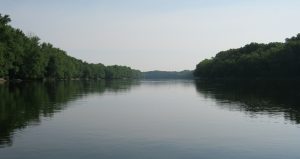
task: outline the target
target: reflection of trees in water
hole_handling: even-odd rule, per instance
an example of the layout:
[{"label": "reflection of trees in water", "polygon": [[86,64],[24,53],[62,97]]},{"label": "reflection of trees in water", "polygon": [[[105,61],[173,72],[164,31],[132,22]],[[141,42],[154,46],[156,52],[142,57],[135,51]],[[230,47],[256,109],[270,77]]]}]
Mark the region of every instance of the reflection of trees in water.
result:
[{"label": "reflection of trees in water", "polygon": [[231,109],[239,110],[247,112],[253,115],[258,114],[264,114],[273,115],[284,114],[285,118],[298,124],[300,124],[300,83],[297,81],[256,81],[250,81],[244,80],[240,81],[236,80],[232,80],[222,81],[218,80],[210,81],[204,80],[195,81],[197,91],[203,95],[210,98],[214,98],[221,106],[226,108]]},{"label": "reflection of trees in water", "polygon": [[110,92],[110,91],[118,93],[119,92],[129,91],[133,85],[137,85],[140,83],[136,81],[130,81],[121,80],[117,81],[72,81],[50,82],[43,83],[41,82],[26,83],[14,84],[8,84],[0,85],[0,98],[1,96],[0,105],[0,146],[7,146],[12,144],[12,136],[14,132],[19,129],[22,129],[29,125],[36,124],[40,123],[41,117],[51,117],[54,113],[65,109],[67,103],[82,97],[91,93],[96,93],[101,94],[107,91]]},{"label": "reflection of trees in water", "polygon": [[156,87],[167,87],[171,86],[173,87],[177,85],[183,87],[192,87],[190,86],[194,87],[193,81],[189,79],[151,79],[149,80],[147,79],[142,81],[143,85],[147,86]]},{"label": "reflection of trees in water", "polygon": [[120,92],[124,92],[131,91],[129,90],[133,87],[131,86],[136,86],[140,84],[140,81],[136,80],[112,80],[110,81],[106,81],[105,84],[105,90],[109,92],[116,92],[116,93]]}]

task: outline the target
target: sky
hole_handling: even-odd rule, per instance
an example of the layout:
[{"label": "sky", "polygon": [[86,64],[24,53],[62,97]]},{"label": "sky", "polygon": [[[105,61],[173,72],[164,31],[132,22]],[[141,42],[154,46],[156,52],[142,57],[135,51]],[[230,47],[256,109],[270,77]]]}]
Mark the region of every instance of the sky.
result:
[{"label": "sky", "polygon": [[106,65],[126,65],[143,71],[158,70],[172,71],[193,70],[201,60],[215,56],[219,51],[242,47],[251,42],[265,43],[272,42],[283,42],[286,38],[294,36],[300,33],[300,0],[295,0],[0,0],[0,14],[9,14],[12,20],[11,25],[22,30],[28,35],[36,35],[44,42],[48,42],[66,51],[69,55],[91,63],[102,63]]}]

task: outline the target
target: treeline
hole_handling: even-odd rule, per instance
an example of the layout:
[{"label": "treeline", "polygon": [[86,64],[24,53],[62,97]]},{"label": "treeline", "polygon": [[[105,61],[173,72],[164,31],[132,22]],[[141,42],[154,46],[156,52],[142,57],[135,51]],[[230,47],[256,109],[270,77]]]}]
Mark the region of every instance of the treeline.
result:
[{"label": "treeline", "polygon": [[176,71],[153,71],[143,72],[143,78],[148,79],[189,79],[193,78],[193,74],[192,71],[186,70],[178,72]]},{"label": "treeline", "polygon": [[70,56],[64,51],[58,48],[53,47],[50,43],[40,43],[38,37],[34,36],[26,36],[20,29],[16,29],[9,25],[10,19],[8,15],[2,16],[0,13],[0,78],[13,79],[43,79],[47,78],[52,79],[112,79],[135,78],[141,77],[141,72],[130,68],[130,67],[114,65],[115,66],[105,66],[101,63],[97,64],[91,64]]},{"label": "treeline", "polygon": [[264,44],[252,43],[238,49],[231,49],[227,51],[223,51],[219,53],[214,57],[210,59],[206,59],[200,62],[196,67],[194,74],[196,77],[209,78],[300,78],[300,33],[295,37],[289,38],[283,43],[274,43]]}]

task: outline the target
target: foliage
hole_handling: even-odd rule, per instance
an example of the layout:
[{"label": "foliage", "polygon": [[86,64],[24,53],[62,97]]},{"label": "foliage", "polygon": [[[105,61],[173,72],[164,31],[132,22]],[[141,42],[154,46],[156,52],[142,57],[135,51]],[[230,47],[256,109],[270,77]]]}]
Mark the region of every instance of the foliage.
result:
[{"label": "foliage", "polygon": [[223,51],[219,53],[214,57],[210,59],[206,59],[202,61],[198,64],[194,73],[195,77],[214,78],[300,78],[300,34],[296,35],[298,36],[287,39],[285,43],[274,43],[264,44],[252,43],[238,49],[231,49],[227,51]]},{"label": "foliage", "polygon": [[8,15],[2,16],[0,13],[0,78],[3,77],[11,79],[42,79],[46,78],[57,79],[112,79],[138,78],[142,75],[140,71],[131,69],[130,67],[120,66],[108,66],[106,67],[102,64],[90,64],[70,56],[64,51],[58,48],[53,47],[50,43],[40,43],[38,37],[34,36],[30,37],[25,35],[21,30],[13,28],[9,25],[10,19]]},{"label": "foliage", "polygon": [[129,67],[123,66],[114,65],[112,66],[107,66],[105,69],[106,78],[109,79],[121,79],[136,78],[140,78],[141,76],[141,72],[137,70],[134,70]]}]

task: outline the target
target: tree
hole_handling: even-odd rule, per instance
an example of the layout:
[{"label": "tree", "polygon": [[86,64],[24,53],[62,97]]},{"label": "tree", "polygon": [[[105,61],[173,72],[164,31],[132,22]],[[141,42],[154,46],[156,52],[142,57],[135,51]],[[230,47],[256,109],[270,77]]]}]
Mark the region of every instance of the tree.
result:
[{"label": "tree", "polygon": [[3,17],[0,13],[0,25],[5,25],[9,23],[10,21],[11,23],[11,18],[10,20],[9,15],[4,15]]},{"label": "tree", "polygon": [[211,59],[206,59],[200,62],[196,67],[194,72],[194,76],[198,77],[211,78],[300,78],[300,34],[296,35],[298,36],[287,39],[285,43],[274,43],[264,44],[252,43],[244,46],[244,47],[236,49],[232,49],[225,51],[219,52],[216,56]]}]

